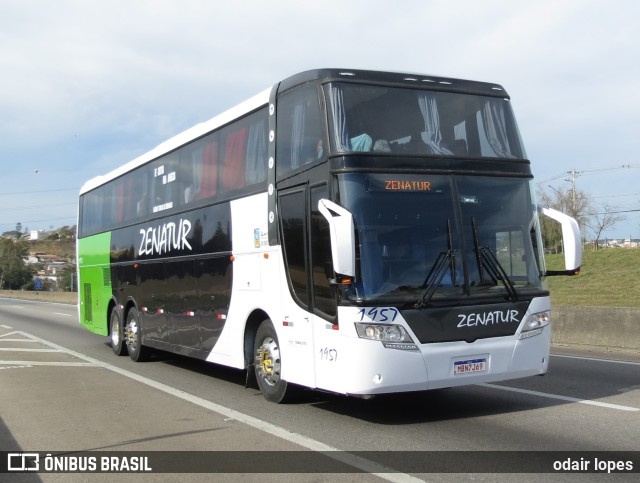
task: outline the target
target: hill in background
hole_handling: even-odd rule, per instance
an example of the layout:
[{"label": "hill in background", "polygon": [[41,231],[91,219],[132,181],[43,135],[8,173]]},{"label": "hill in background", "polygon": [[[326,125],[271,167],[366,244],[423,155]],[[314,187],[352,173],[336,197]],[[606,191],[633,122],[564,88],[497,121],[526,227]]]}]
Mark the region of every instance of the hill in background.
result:
[{"label": "hill in background", "polygon": [[[548,283],[551,294],[552,305],[619,307],[640,307],[640,249],[634,248],[614,248],[595,250],[586,248],[583,254],[582,268],[579,275],[568,277],[548,277]],[[547,270],[564,270],[564,259],[562,254],[546,256]]]}]

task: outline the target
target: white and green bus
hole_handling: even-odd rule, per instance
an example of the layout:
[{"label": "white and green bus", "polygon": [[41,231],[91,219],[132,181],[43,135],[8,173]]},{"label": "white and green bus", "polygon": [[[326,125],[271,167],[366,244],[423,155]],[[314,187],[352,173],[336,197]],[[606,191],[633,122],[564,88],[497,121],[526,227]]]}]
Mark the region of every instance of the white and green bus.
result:
[{"label": "white and green bus", "polygon": [[[294,75],[232,109],[173,138],[110,173],[88,181],[81,189],[78,220],[79,315],[82,326],[109,339],[114,352],[140,362],[156,348],[248,371],[268,401],[283,402],[297,386],[356,396],[447,387],[543,374],[547,371],[551,334],[551,316],[539,221],[530,167],[505,90],[500,85],[430,76],[354,70],[322,69]],[[581,262],[580,235],[575,221],[561,213],[544,210],[563,225],[566,274],[577,273]]]}]

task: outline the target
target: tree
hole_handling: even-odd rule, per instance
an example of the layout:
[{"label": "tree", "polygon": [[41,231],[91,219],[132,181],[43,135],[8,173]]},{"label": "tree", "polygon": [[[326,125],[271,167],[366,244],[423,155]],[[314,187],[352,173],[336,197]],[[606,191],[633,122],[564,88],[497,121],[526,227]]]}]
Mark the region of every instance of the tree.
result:
[{"label": "tree", "polygon": [[69,264],[61,270],[58,276],[58,290],[73,292],[77,290],[75,277],[76,273],[76,268],[75,264]]},{"label": "tree", "polygon": [[[600,236],[605,230],[613,228],[619,222],[625,218],[614,214],[614,208],[605,203],[596,208],[591,197],[586,193],[569,188],[565,190],[549,187],[552,192],[542,191],[539,196],[539,204],[560,211],[576,219],[580,228],[583,239],[587,228],[594,234],[596,247]],[[545,217],[542,221],[543,237],[545,245],[548,249],[556,252],[561,244],[562,237],[559,225]]]},{"label": "tree", "polygon": [[46,240],[50,240],[54,241],[61,240],[65,240],[74,241],[76,236],[76,227],[64,226],[52,232],[47,235]]},{"label": "tree", "polygon": [[586,226],[590,229],[594,236],[594,248],[598,250],[598,241],[603,232],[615,226],[619,222],[625,220],[624,216],[617,214],[615,207],[611,207],[608,203],[604,202],[601,207],[590,215],[586,222]]},{"label": "tree", "polygon": [[[551,191],[541,191],[539,194],[539,205],[546,207],[551,208],[566,214],[574,218],[582,228],[584,224],[589,210],[590,202],[589,198],[585,193],[569,189],[565,190],[549,187]],[[561,226],[556,222],[546,217],[542,217],[541,221],[544,245],[547,249],[553,253],[558,253],[562,251],[562,239]]]},{"label": "tree", "polygon": [[9,289],[19,289],[28,284],[32,277],[31,271],[25,265],[22,257],[26,255],[27,251],[27,246],[20,242],[4,238],[0,238],[0,289],[8,288]]}]

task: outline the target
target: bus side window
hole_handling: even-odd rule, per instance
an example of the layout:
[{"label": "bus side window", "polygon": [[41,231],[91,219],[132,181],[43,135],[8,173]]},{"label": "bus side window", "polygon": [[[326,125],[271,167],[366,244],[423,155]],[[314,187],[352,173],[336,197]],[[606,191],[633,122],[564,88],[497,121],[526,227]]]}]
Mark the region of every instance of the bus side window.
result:
[{"label": "bus side window", "polygon": [[247,186],[259,183],[266,180],[267,176],[268,150],[268,139],[267,141],[268,121],[267,112],[265,108],[256,114],[251,116],[247,143],[246,162],[246,182]]},{"label": "bus side window", "polygon": [[244,127],[233,126],[222,131],[222,137],[224,140],[224,144],[222,164],[222,191],[227,192],[242,188],[245,184],[245,168],[246,144],[248,129]]},{"label": "bus side window", "polygon": [[237,123],[222,129],[220,136],[224,143],[221,167],[222,191],[227,192],[238,190],[265,181],[267,176],[268,148],[267,134],[268,126],[267,110],[264,108]]},{"label": "bus side window", "polygon": [[179,206],[189,204],[196,200],[199,189],[199,180],[195,176],[196,171],[200,169],[202,158],[202,149],[199,143],[185,146],[179,153],[179,160],[176,166],[177,200]]},{"label": "bus side window", "polygon": [[315,86],[305,86],[286,93],[278,99],[277,120],[278,129],[277,152],[277,173],[279,178],[306,165],[323,159],[326,155],[326,143],[324,139],[318,92]]},{"label": "bus side window", "polygon": [[199,195],[198,199],[205,199],[215,196],[217,192],[218,178],[218,135],[214,133],[209,135],[205,138],[202,150],[202,161],[200,167],[201,171],[195,175],[200,179],[199,190]]}]

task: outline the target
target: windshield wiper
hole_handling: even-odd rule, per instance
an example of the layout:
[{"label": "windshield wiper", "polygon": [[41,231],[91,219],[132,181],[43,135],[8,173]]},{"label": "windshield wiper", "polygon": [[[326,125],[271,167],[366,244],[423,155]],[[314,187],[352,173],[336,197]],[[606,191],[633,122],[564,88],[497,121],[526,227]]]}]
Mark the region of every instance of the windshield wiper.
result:
[{"label": "windshield wiper", "polygon": [[434,294],[440,284],[446,273],[448,267],[451,271],[451,277],[453,285],[456,285],[455,257],[455,250],[453,250],[450,223],[447,219],[447,238],[448,248],[446,251],[440,252],[423,283],[419,288],[423,290],[418,300],[414,305],[414,308],[419,309],[425,307]]},{"label": "windshield wiper", "polygon": [[476,222],[474,217],[471,218],[472,225],[474,245],[479,272],[481,284],[485,283],[484,274],[485,269],[492,279],[494,284],[497,284],[498,280],[502,281],[509,295],[509,299],[513,301],[518,300],[518,293],[515,286],[495,255],[487,245],[480,246]]}]

